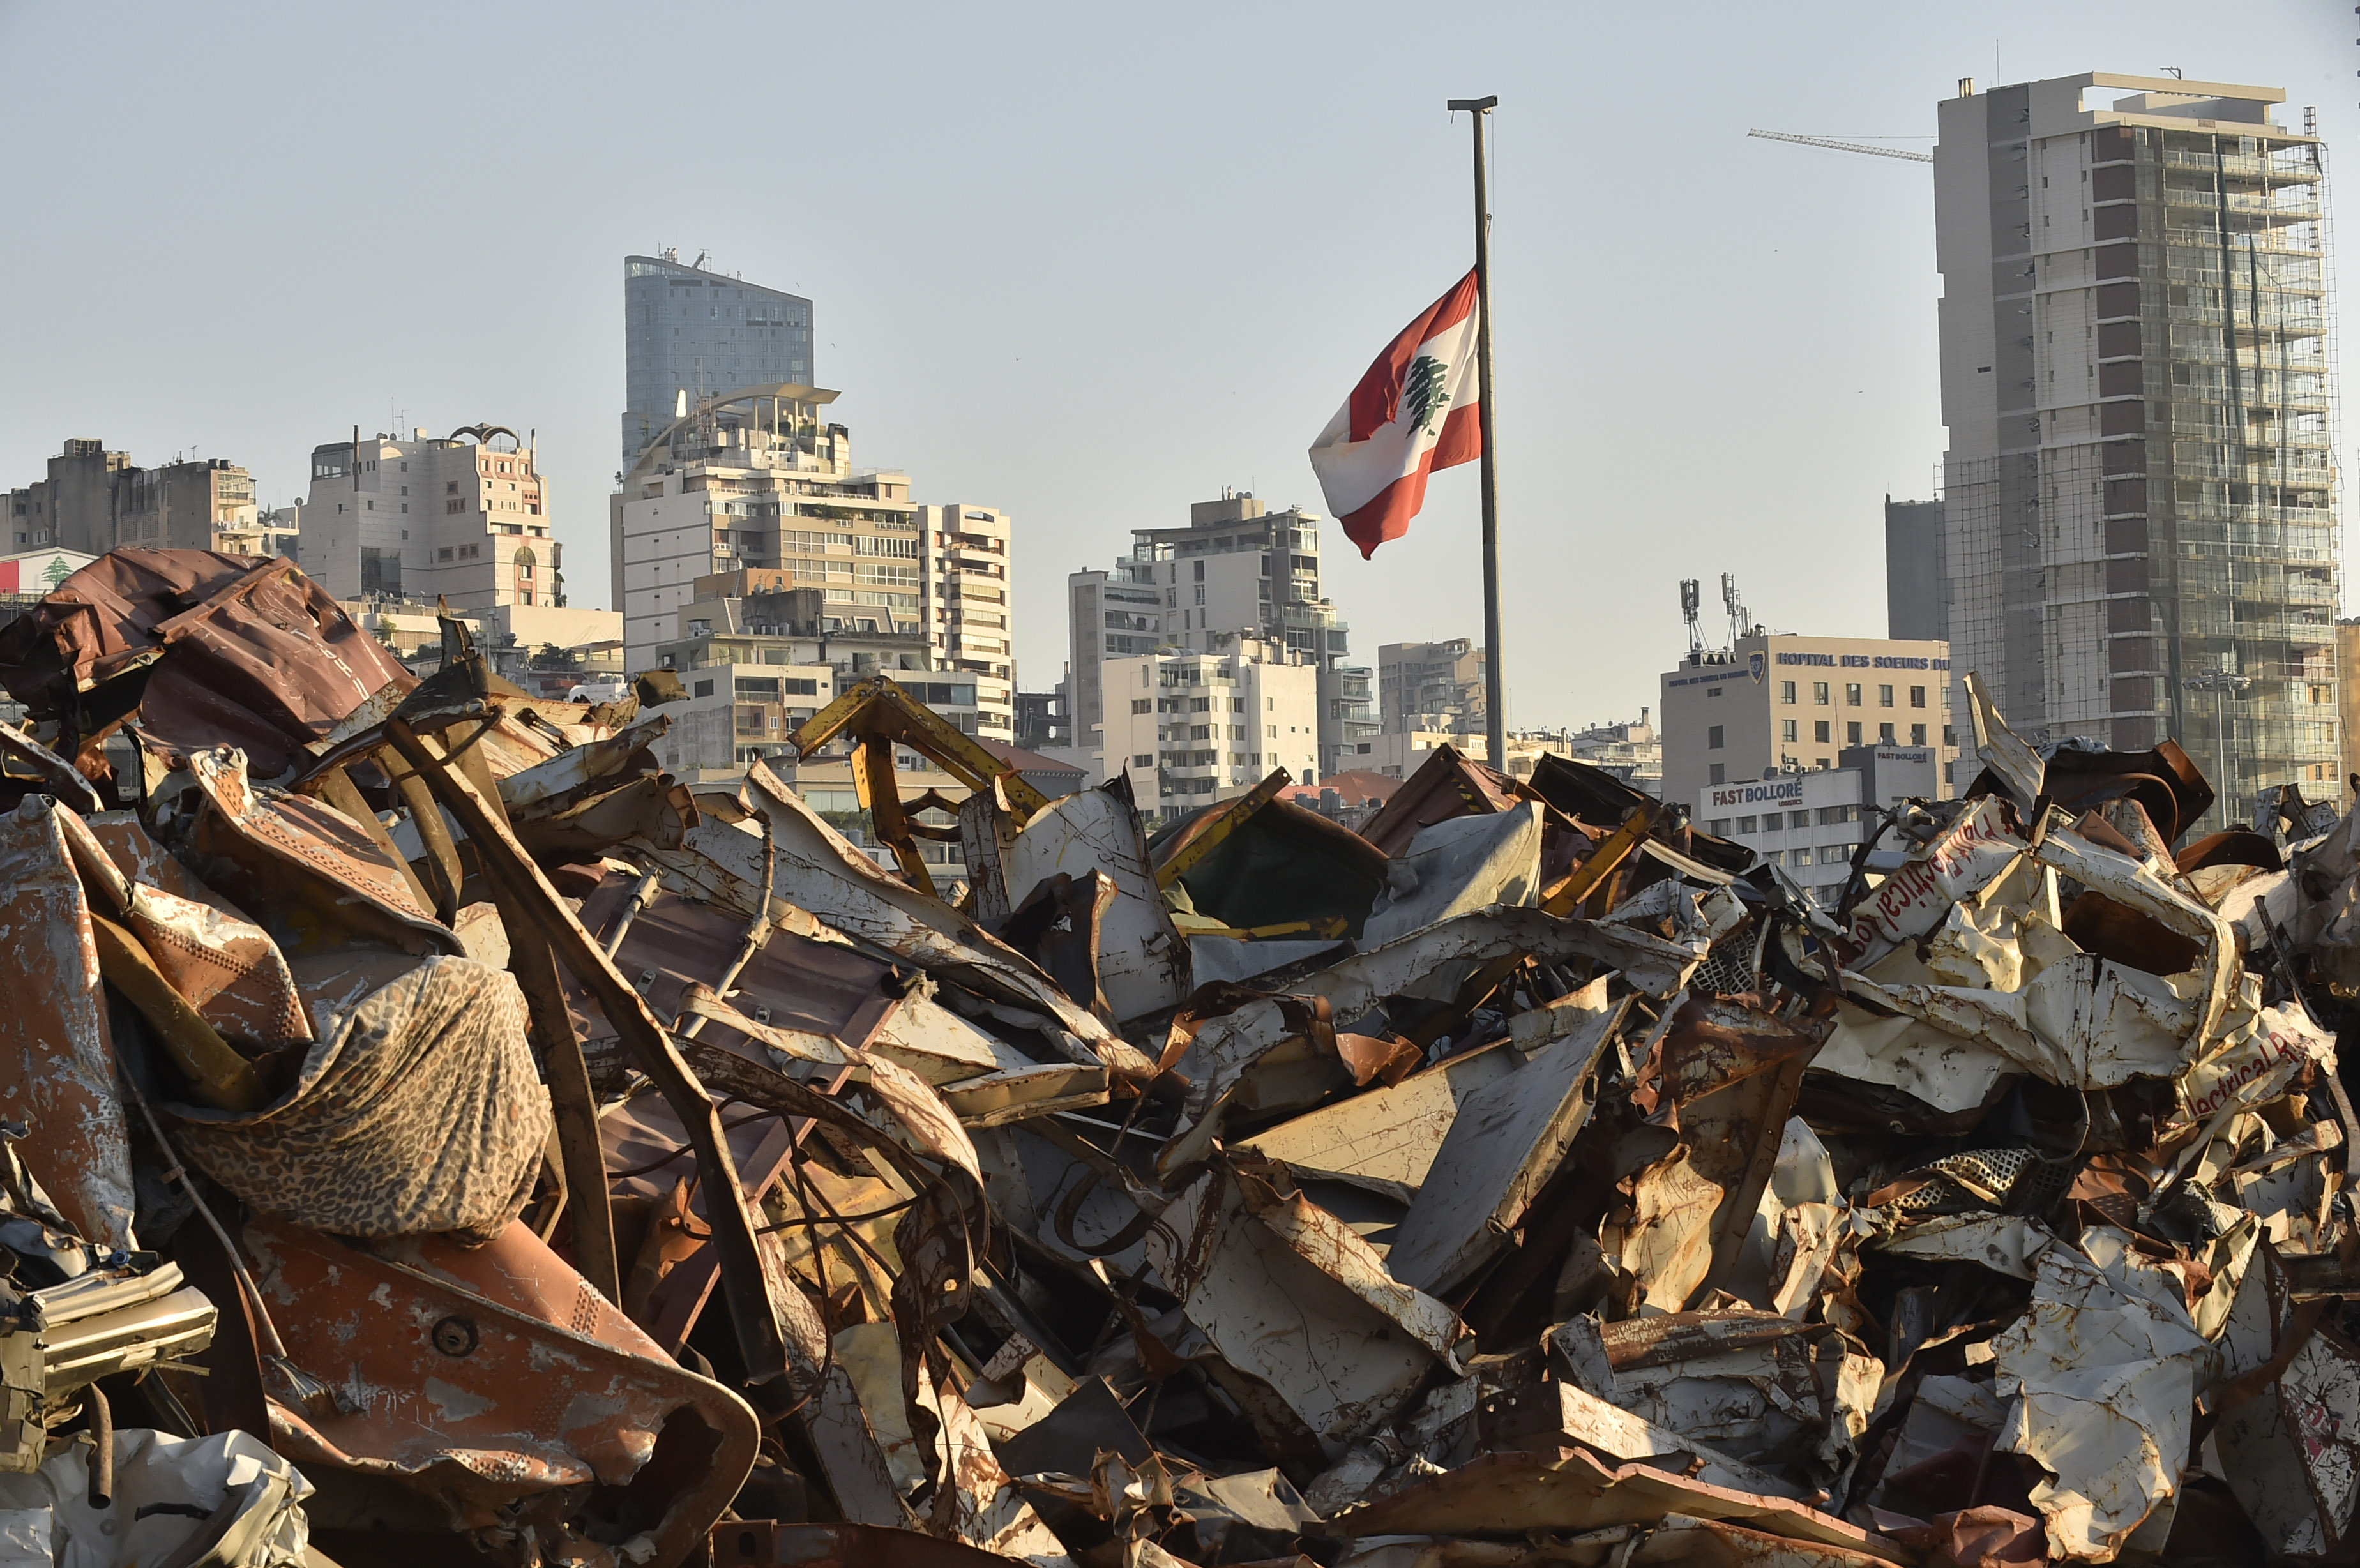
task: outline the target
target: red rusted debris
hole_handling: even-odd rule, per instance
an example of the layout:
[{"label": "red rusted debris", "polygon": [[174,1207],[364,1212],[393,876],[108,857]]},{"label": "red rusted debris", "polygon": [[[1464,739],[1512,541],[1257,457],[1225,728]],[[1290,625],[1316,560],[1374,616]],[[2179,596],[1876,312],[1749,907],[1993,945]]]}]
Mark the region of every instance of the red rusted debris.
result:
[{"label": "red rusted debris", "polygon": [[1896,805],[1835,909],[1610,777],[1555,757],[1514,779],[1440,751],[1356,834],[1264,789],[1152,833],[1120,788],[1044,803],[1005,783],[875,682],[838,728],[905,744],[944,745],[986,789],[906,800],[896,835],[962,840],[976,887],[881,868],[762,767],[720,789],[670,779],[650,754],[663,706],[544,702],[500,684],[451,623],[441,672],[414,683],[286,561],[126,550],[87,569],[0,642],[0,673],[31,721],[0,735],[0,1508],[50,1508],[27,1538],[64,1552],[169,1481],[198,1506],[137,1519],[141,1552],[189,1555],[236,1496],[220,1562],[457,1557],[512,1564],[1324,1564],[1330,1568],[2343,1561],[2360,1551],[2360,1251],[2346,1168],[2355,1126],[2337,1051],[2360,977],[2360,821],[2278,789],[2252,827],[2187,842],[2212,790],[2185,753],[2038,752],[1975,697],[1982,774],[1961,800]]}]

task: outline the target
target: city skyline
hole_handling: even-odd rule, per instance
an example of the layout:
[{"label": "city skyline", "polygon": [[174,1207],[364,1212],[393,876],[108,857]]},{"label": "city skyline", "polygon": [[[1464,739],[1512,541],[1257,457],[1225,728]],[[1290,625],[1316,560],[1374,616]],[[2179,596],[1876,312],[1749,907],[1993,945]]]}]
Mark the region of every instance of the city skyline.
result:
[{"label": "city skyline", "polygon": [[[61,13],[0,6],[0,43],[66,63],[0,108],[27,153],[10,191],[36,234],[104,233],[107,191],[149,191],[175,223],[213,211],[219,167],[249,158],[231,246],[21,246],[4,266],[20,299],[0,473],[23,484],[67,438],[94,435],[154,463],[179,450],[245,464],[265,503],[295,499],[316,430],[498,421],[538,428],[574,604],[609,603],[599,537],[626,364],[615,305],[617,260],[668,247],[814,303],[814,344],[863,452],[1007,508],[1023,539],[1014,591],[1022,685],[1054,686],[1065,657],[1061,579],[1226,485],[1317,508],[1304,450],[1368,347],[1466,265],[1464,139],[1440,102],[1470,90],[1501,93],[1493,173],[1509,721],[1580,724],[1635,713],[1679,638],[1676,580],[1731,569],[1768,625],[1835,636],[1882,631],[1881,498],[1928,494],[1939,459],[1931,183],[1910,164],[1744,140],[1749,125],[1932,144],[1934,107],[1961,74],[2009,82],[2092,70],[2156,71],[2164,60],[2127,60],[2103,18],[2015,6],[1848,39],[1860,8],[1827,5],[1771,20],[1731,13],[1737,48],[1697,59],[1680,30],[1650,17],[1501,11],[1480,40],[1412,49],[1410,31],[1254,16],[1238,50],[1163,35],[1148,60],[1121,27],[992,29],[944,12],[908,63],[912,89],[890,114],[847,82],[808,82],[835,184],[892,198],[858,220],[803,204],[767,217],[738,199],[728,173],[682,174],[664,139],[606,125],[588,103],[626,92],[634,61],[603,16],[470,20],[485,49],[531,53],[539,85],[485,101],[435,80],[388,127],[365,121],[313,84],[195,115],[179,72],[210,59],[290,82],[308,52],[342,48],[348,24],[308,15],[228,27],[151,11],[107,36],[108,91],[142,103],[120,124],[90,113],[97,86]],[[1372,563],[1338,561],[1327,587],[1365,646],[1472,635],[1480,628],[1472,472],[1439,476],[1425,517]],[[2198,77],[2285,86],[2289,121],[2315,101],[2330,145],[2354,114],[2327,15],[2276,6],[2227,39],[2191,6],[2162,6],[2140,47]],[[314,199],[333,174],[400,191],[497,147],[501,178],[453,191],[447,234],[344,225]],[[1633,186],[1590,139],[1607,125],[1628,126],[1626,155],[1686,173]],[[836,16],[806,30],[803,48],[858,49],[884,25]],[[1575,47],[1623,62],[1568,96],[1552,62]],[[929,91],[978,73],[996,86],[985,106],[934,107]],[[1077,92],[1094,134],[1053,154],[1046,141],[1076,110],[1043,91]],[[362,347],[338,334],[355,308],[401,326]],[[108,175],[94,185],[42,180],[37,170],[80,159]],[[301,267],[256,262],[273,233],[300,237]],[[1298,84],[1283,62],[1316,42],[1331,68]],[[167,112],[187,122],[172,138],[131,134]],[[1411,185],[1435,193],[1411,224],[1397,199]],[[377,42],[385,71],[408,70],[399,39]],[[1142,73],[1117,92],[1104,69],[1121,59]],[[1251,131],[1217,124],[1251,103]]]}]

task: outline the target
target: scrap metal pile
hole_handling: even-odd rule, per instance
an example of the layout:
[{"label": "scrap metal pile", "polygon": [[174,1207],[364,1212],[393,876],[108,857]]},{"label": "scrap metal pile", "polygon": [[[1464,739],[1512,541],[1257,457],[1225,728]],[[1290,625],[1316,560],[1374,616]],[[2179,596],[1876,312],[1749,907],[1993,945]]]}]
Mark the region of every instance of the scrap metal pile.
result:
[{"label": "scrap metal pile", "polygon": [[[85,569],[0,638],[0,676],[33,721],[0,733],[0,1561],[10,1563],[989,1563],[1410,1568],[2349,1561],[2360,1552],[2360,1262],[2335,1038],[2360,987],[2360,822],[2278,790],[2258,826],[2187,842],[2212,791],[2183,753],[2027,747],[1972,693],[1981,772],[1961,798],[1882,812],[1838,911],[1605,773],[1553,757],[1515,780],[1440,750],[1356,833],[1262,787],[1147,835],[1122,782],[1054,800],[880,677],[847,691],[794,737],[802,757],[847,746],[882,866],[759,763],[727,787],[687,788],[656,764],[669,677],[615,704],[547,702],[502,685],[448,620],[442,671],[415,681],[285,561],[125,550]],[[895,758],[916,751],[972,792],[904,798]],[[925,840],[957,843],[966,885],[934,886]]]}]

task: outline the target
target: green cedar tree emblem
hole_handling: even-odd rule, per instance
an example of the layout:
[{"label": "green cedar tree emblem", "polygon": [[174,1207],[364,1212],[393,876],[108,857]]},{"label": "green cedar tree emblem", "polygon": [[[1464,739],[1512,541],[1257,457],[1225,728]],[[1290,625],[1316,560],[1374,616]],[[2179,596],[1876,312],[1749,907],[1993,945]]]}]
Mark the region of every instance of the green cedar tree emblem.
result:
[{"label": "green cedar tree emblem", "polygon": [[1444,385],[1447,366],[1433,355],[1421,355],[1413,362],[1404,374],[1402,395],[1405,416],[1409,423],[1422,428],[1426,433],[1433,433],[1451,401]]}]

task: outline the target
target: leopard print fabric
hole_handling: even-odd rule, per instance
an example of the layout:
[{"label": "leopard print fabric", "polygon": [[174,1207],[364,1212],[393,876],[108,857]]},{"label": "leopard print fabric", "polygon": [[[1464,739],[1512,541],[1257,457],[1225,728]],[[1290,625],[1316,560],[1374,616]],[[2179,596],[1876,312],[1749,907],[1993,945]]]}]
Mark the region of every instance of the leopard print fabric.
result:
[{"label": "leopard print fabric", "polygon": [[254,1208],[327,1233],[371,1238],[440,1232],[471,1246],[487,1242],[516,1218],[530,1197],[552,1127],[550,1103],[527,1040],[527,1006],[512,975],[464,958],[435,955],[340,1012],[325,1012],[295,1087],[262,1111],[240,1114],[180,1105],[169,1107],[180,1124],[178,1143],[189,1160]]}]

